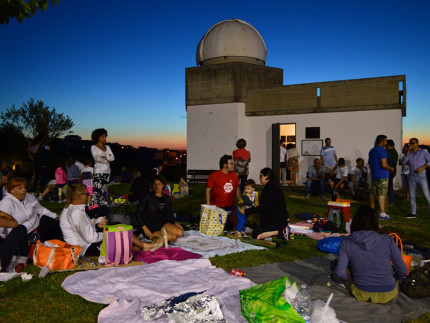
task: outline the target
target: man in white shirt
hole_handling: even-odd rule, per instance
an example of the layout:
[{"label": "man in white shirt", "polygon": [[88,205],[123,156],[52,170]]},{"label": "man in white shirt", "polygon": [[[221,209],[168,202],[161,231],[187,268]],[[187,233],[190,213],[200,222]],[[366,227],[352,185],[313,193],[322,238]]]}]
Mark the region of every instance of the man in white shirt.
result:
[{"label": "man in white shirt", "polygon": [[340,196],[340,192],[342,192],[346,183],[348,182],[348,177],[349,171],[348,166],[346,166],[344,158],[339,158],[338,162],[338,166],[336,168],[336,174],[335,178],[331,179],[329,182],[331,188],[333,193],[335,193],[337,198],[341,198]]},{"label": "man in white shirt", "polygon": [[349,174],[349,178],[348,187],[352,194],[354,199],[361,199],[367,191],[369,187],[367,180],[368,172],[367,167],[364,166],[364,161],[361,157],[356,160],[356,166],[351,167]]}]

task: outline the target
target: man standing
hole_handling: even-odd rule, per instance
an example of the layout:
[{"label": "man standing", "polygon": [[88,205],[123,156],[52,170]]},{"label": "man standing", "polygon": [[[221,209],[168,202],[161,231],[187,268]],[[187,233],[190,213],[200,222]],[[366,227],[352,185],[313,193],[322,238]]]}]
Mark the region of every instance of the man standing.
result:
[{"label": "man standing", "polygon": [[241,191],[240,191],[238,175],[233,171],[234,165],[233,157],[230,155],[225,155],[220,158],[219,164],[220,170],[213,172],[208,179],[206,187],[206,203],[208,204],[215,205],[228,211],[232,210],[235,203],[235,196],[239,201],[241,198]]},{"label": "man standing", "polygon": [[350,181],[348,183],[348,187],[352,194],[354,199],[361,199],[366,191],[367,191],[369,186],[367,182],[367,173],[368,175],[367,167],[364,166],[364,161],[361,157],[356,160],[356,166],[353,166],[349,172],[349,177]]},{"label": "man standing", "polygon": [[404,165],[409,165],[409,184],[411,207],[411,214],[406,217],[409,218],[416,218],[416,191],[417,185],[418,183],[421,187],[423,195],[426,199],[429,212],[430,212],[430,195],[426,175],[426,169],[430,167],[430,156],[429,152],[425,149],[419,148],[418,145],[419,142],[417,138],[411,138],[409,142],[409,146],[406,151],[405,155],[402,160]]},{"label": "man standing", "polygon": [[337,164],[338,160],[335,149],[331,144],[331,139],[326,137],[325,142],[326,145],[322,148],[320,155],[322,166],[324,166],[326,174],[326,177],[332,177],[334,173],[335,167]]},{"label": "man standing", "polygon": [[378,135],[375,141],[375,146],[370,150],[369,155],[369,165],[370,167],[372,180],[369,198],[370,206],[375,209],[375,196],[378,196],[378,201],[380,212],[379,219],[386,220],[392,220],[386,213],[386,205],[385,200],[387,196],[388,190],[388,185],[389,171],[393,171],[393,168],[388,165],[387,161],[388,157],[385,149],[387,142],[387,137],[384,135]]},{"label": "man standing", "polygon": [[312,189],[318,193],[320,195],[321,199],[325,200],[325,187],[324,178],[325,170],[324,166],[321,165],[321,163],[320,159],[314,159],[314,165],[310,166],[308,169],[308,180],[306,185],[306,189],[307,193],[306,198],[308,199],[310,198]]},{"label": "man standing", "polygon": [[389,173],[388,192],[388,198],[385,203],[389,206],[392,206],[394,202],[394,195],[393,182],[394,178],[396,175],[396,170],[398,162],[398,153],[395,148],[394,149],[395,144],[393,140],[389,139],[387,142],[386,148],[388,159],[387,161],[388,165],[394,169],[395,170]]}]

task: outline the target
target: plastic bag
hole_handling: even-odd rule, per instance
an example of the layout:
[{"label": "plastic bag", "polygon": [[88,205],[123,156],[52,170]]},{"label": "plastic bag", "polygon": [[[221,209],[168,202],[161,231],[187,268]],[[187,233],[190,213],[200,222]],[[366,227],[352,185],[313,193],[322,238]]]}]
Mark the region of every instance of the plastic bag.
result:
[{"label": "plastic bag", "polygon": [[336,318],[336,314],[333,308],[332,309],[329,305],[333,297],[333,293],[332,292],[327,301],[325,304],[322,300],[318,299],[312,302],[312,308],[311,319],[312,323],[336,323],[341,322]]}]

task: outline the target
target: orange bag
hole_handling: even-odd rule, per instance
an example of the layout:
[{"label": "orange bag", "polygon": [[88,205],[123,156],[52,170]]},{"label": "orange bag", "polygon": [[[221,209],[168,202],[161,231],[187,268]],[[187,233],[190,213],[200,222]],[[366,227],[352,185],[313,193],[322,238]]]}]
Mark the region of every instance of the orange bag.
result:
[{"label": "orange bag", "polygon": [[37,241],[36,246],[34,250],[33,257],[33,264],[41,268],[45,267],[50,271],[73,269],[77,263],[79,258],[79,254],[82,248],[77,245],[70,245],[62,241],[58,240],[48,240],[49,243],[55,246],[57,245],[59,247],[51,247],[45,246],[39,241]]},{"label": "orange bag", "polygon": [[400,250],[402,255],[403,261],[404,261],[406,265],[408,270],[408,274],[409,274],[412,260],[412,256],[408,255],[403,252],[403,244],[401,238],[395,233],[391,233],[389,234],[395,241],[396,245],[400,247]]}]

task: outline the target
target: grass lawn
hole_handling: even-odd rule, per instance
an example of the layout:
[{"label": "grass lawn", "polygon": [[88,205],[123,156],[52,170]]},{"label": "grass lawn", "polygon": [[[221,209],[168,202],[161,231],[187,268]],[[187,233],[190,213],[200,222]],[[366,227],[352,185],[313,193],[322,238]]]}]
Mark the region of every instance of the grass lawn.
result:
[{"label": "grass lawn", "polygon": [[[47,275],[44,279],[37,278],[40,269],[32,265],[25,267],[25,271],[36,276],[31,281],[23,282],[18,278],[5,283],[0,283],[0,322],[95,322],[99,311],[106,306],[86,301],[80,297],[72,295],[64,291],[61,286],[62,281],[72,273],[56,273]],[[226,270],[232,268],[249,267],[267,263],[282,262],[303,259],[313,256],[320,256],[324,254],[316,249],[316,241],[308,239],[298,239],[289,241],[286,245],[272,249],[252,251],[211,258],[212,264]],[[409,204],[398,196],[393,207],[389,207],[389,215],[394,219],[390,221],[381,221],[386,232],[397,232],[403,240],[423,246],[430,247],[430,217],[425,206],[425,202],[422,198],[418,198],[418,217],[414,219],[407,219],[403,217],[410,213]],[[303,188],[287,188],[285,192],[291,223],[299,222],[293,215],[300,212],[313,212],[320,216],[326,216],[327,210],[326,203],[316,196],[308,200],[304,198],[305,192]],[[173,200],[174,211],[179,215],[199,215],[199,207],[204,201],[204,185],[197,185],[191,188],[192,197]],[[128,193],[129,185],[119,184],[111,187],[112,194],[119,194]],[[59,214],[65,204],[42,202],[46,207]],[[351,206],[351,215],[355,212],[361,204],[367,202],[353,202]],[[427,314],[412,322],[430,322],[430,314]],[[249,217],[248,224],[256,223],[256,217]]]}]

